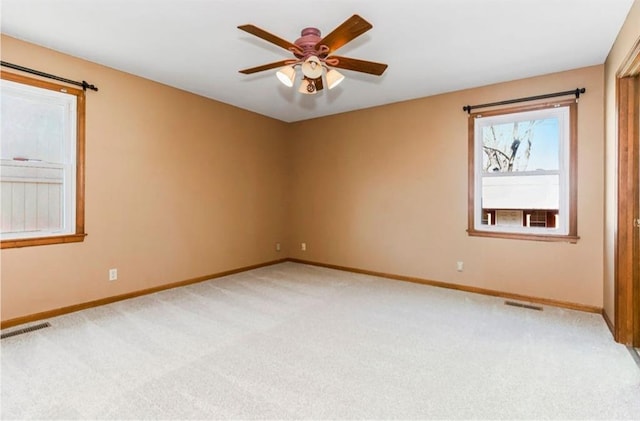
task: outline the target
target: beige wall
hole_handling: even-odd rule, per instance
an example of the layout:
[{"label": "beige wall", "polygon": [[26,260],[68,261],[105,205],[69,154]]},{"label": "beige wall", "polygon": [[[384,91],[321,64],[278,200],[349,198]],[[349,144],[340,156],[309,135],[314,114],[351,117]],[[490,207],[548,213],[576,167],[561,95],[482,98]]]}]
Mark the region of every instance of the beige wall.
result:
[{"label": "beige wall", "polygon": [[[288,125],[169,87],[3,36],[1,59],[96,84],[101,91],[87,93],[87,135],[86,228],[89,235],[84,243],[2,250],[2,316],[4,320],[285,257],[290,257],[602,307],[604,211],[603,206],[604,65],[411,101]],[[470,237],[466,236],[467,200],[467,118],[460,108],[465,105],[577,88],[588,88],[579,105],[579,244],[551,243]],[[107,282],[107,269],[118,267],[119,281]],[[464,261],[465,271],[456,273],[455,261]],[[283,241],[282,253],[274,251],[274,242]],[[300,251],[299,242],[307,242],[308,251]]]},{"label": "beige wall", "polygon": [[605,135],[606,139],[605,157],[606,161],[606,195],[605,199],[606,213],[605,225],[604,282],[604,309],[609,319],[615,324],[614,283],[614,261],[617,202],[616,182],[617,160],[617,142],[616,87],[616,74],[623,61],[631,50],[640,36],[640,1],[636,0],[633,5],[605,63],[605,82],[606,98],[605,111],[606,131]]},{"label": "beige wall", "polygon": [[[284,123],[248,112],[134,76],[2,36],[2,60],[46,71],[76,80],[85,79],[99,87],[100,92],[87,92],[86,173],[86,240],[82,243],[3,250],[1,255],[2,320],[8,319],[277,259],[285,254],[274,252],[274,242],[283,240],[285,233],[285,181],[286,175]],[[108,268],[118,268],[119,279],[113,283],[108,280]]]},{"label": "beige wall", "polygon": [[[291,185],[290,256],[301,259],[496,290],[593,306],[602,307],[603,249],[604,139],[604,67],[600,65],[587,68],[442,95],[293,124],[291,128]],[[580,241],[576,244],[469,237],[465,232],[467,221],[467,118],[461,106],[572,89],[584,86],[588,91],[580,99],[578,121],[578,220]],[[456,273],[456,261],[464,261],[465,271]],[[307,242],[307,252],[300,251],[300,242]]]}]

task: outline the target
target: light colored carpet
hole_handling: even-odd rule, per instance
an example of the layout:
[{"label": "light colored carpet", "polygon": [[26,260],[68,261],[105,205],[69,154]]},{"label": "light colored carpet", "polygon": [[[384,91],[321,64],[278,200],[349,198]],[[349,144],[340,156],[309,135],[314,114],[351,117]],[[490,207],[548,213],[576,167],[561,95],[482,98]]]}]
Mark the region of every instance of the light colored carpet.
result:
[{"label": "light colored carpet", "polygon": [[542,312],[506,306],[496,298],[291,263],[284,263],[51,319],[53,327],[1,340],[1,418],[130,419],[320,419],[333,418],[386,419],[467,419],[471,418],[510,419],[640,419],[640,371],[625,347],[614,343],[601,316],[549,307]]}]

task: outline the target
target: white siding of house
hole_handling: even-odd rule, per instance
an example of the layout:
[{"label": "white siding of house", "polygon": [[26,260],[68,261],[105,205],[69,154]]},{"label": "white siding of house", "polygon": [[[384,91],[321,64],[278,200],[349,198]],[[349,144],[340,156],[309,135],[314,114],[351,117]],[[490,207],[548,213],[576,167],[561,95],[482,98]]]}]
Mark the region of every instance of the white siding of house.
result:
[{"label": "white siding of house", "polygon": [[559,176],[556,174],[534,175],[520,175],[514,176],[501,174],[497,176],[486,176],[482,178],[482,207],[485,209],[559,209]]},{"label": "white siding of house", "polygon": [[3,233],[44,231],[53,232],[63,229],[63,181],[64,171],[62,165],[26,162],[15,162],[3,160],[1,168],[2,173],[1,192],[1,228]]}]

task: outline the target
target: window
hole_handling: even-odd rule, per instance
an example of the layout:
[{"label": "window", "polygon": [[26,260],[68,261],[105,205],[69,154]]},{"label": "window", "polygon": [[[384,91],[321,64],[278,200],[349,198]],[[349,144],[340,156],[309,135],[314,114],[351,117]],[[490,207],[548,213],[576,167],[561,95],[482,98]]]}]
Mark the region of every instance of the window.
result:
[{"label": "window", "polygon": [[576,191],[577,107],[575,99],[540,105],[525,106],[474,114],[469,116],[469,219],[468,234],[474,236],[495,237],[549,241],[577,242]]},{"label": "window", "polygon": [[84,91],[9,73],[1,72],[0,162],[1,202],[1,232],[0,236],[2,248],[19,247],[84,241]]}]

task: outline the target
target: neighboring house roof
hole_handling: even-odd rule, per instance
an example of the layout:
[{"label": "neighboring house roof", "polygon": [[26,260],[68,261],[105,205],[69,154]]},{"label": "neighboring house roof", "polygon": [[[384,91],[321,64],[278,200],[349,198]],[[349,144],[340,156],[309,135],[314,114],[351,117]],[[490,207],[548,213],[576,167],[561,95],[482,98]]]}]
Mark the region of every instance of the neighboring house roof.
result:
[{"label": "neighboring house roof", "polygon": [[511,175],[496,174],[495,176],[486,176],[482,178],[482,207],[485,209],[559,209],[559,177],[557,174],[549,175],[534,175],[532,174],[515,176]]}]

